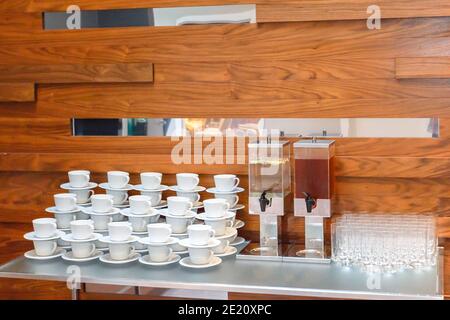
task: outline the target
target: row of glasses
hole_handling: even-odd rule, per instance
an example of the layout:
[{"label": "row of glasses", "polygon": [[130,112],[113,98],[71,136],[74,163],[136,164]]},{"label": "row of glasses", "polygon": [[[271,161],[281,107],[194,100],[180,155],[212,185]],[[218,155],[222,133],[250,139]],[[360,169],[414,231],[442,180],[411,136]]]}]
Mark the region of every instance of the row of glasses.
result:
[{"label": "row of glasses", "polygon": [[416,269],[435,265],[437,257],[437,242],[435,221],[432,216],[420,215],[393,215],[371,214],[347,214],[336,219],[332,226],[332,257],[334,261],[344,266],[357,266],[368,272],[385,272],[392,273],[411,268]]}]

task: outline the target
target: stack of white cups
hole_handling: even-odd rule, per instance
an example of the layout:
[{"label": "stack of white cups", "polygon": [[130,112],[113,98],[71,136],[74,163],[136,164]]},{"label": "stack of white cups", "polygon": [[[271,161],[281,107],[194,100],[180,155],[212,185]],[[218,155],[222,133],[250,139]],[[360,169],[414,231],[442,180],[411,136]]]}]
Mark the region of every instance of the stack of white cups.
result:
[{"label": "stack of white cups", "polygon": [[61,256],[67,251],[58,247],[57,241],[60,237],[64,235],[64,232],[57,230],[57,226],[55,218],[40,218],[33,220],[33,225],[34,231],[25,234],[24,238],[28,240],[33,241],[34,246],[34,250],[29,251],[25,253],[25,257],[32,259],[41,260],[52,259]]},{"label": "stack of white cups", "polygon": [[149,197],[152,207],[158,207],[163,205],[162,198],[162,192],[168,190],[168,186],[161,184],[163,175],[158,172],[145,172],[140,174],[141,184],[134,186],[134,190],[138,191],[143,195]]},{"label": "stack of white cups", "polygon": [[83,262],[97,259],[98,257],[102,255],[101,251],[97,250],[95,242],[102,236],[98,233],[94,233],[94,224],[92,220],[77,220],[70,223],[70,227],[71,233],[63,235],[62,238],[65,242],[70,243],[72,251],[66,253],[61,257],[65,260],[77,262]]},{"label": "stack of white cups", "polygon": [[[77,195],[76,196],[77,205],[85,206],[90,205],[91,201],[91,196],[95,194],[94,190],[97,186],[96,182],[90,182],[90,171],[86,170],[73,170],[68,172],[69,182],[61,185],[61,188],[69,191],[69,193]],[[77,219],[86,219],[89,218],[81,212],[77,213]]]},{"label": "stack of white cups", "polygon": [[156,223],[154,224],[150,224],[147,226],[148,232],[148,237],[142,238],[137,241],[143,245],[148,246],[148,250],[149,254],[140,258],[140,262],[147,265],[165,265],[175,263],[180,260],[180,256],[174,253],[171,246],[179,242],[177,239],[171,236],[172,232],[172,228],[169,224],[161,223]]},{"label": "stack of white cups", "polygon": [[100,258],[100,261],[108,263],[119,264],[131,262],[136,260],[140,258],[140,254],[135,252],[135,244],[139,239],[138,237],[132,235],[132,228],[130,223],[125,221],[121,221],[119,222],[110,222],[108,225],[108,236],[104,236],[100,238],[100,242],[108,244],[109,250],[109,254],[102,255]]}]

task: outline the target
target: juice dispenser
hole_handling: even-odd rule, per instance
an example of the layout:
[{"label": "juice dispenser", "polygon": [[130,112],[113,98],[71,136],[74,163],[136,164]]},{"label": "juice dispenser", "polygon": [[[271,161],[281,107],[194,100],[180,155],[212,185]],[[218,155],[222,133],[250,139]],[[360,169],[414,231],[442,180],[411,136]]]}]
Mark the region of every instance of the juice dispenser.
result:
[{"label": "juice dispenser", "polygon": [[292,201],[290,169],[290,141],[284,141],[272,142],[268,140],[268,142],[248,143],[249,170],[249,213],[255,215],[259,215],[260,223],[260,239],[259,243],[252,243],[242,251],[238,258],[245,256],[252,258],[262,258],[268,260],[281,260],[282,254],[280,243],[280,236],[281,217],[284,213],[292,210]]},{"label": "juice dispenser", "polygon": [[332,199],[334,191],[334,173],[335,143],[331,140],[302,140],[294,143],[295,175],[295,188],[294,211],[295,216],[305,218],[305,236],[304,247],[300,250],[291,255],[302,259],[306,262],[313,262],[326,263],[330,261],[325,251],[324,230],[324,218],[330,218],[332,210]]}]

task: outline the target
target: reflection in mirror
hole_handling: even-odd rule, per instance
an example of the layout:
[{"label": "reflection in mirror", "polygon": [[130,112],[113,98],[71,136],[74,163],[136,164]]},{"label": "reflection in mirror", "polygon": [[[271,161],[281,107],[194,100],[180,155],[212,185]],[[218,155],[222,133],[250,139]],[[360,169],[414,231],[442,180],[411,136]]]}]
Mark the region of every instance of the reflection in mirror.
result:
[{"label": "reflection in mirror", "polygon": [[[88,28],[138,27],[153,26],[179,26],[193,24],[225,24],[248,23],[256,23],[256,6],[251,4],[243,5],[207,6],[188,7],[154,8],[120,9],[108,10],[81,10],[80,15],[81,29]],[[67,19],[73,14],[64,12],[44,12],[44,29],[50,30],[67,29]]]},{"label": "reflection in mirror", "polygon": [[276,130],[286,137],[318,137],[322,136],[335,138],[340,137],[364,137],[432,138],[439,136],[439,118],[354,118],[320,119],[306,119],[295,118],[285,119],[269,118],[263,119],[225,118],[165,118],[129,118],[125,119],[72,119],[73,136],[151,136],[155,137],[168,136],[184,136],[188,135],[205,136],[211,136],[222,134],[241,136],[258,135],[265,130]]}]

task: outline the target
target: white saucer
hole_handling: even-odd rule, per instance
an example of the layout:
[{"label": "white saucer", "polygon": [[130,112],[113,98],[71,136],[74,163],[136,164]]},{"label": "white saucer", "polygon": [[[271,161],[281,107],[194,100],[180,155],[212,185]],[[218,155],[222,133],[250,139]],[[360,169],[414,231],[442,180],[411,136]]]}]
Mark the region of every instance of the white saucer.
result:
[{"label": "white saucer", "polygon": [[245,226],[245,222],[241,221],[243,220],[235,219],[235,221],[233,227],[237,229],[239,229]]},{"label": "white saucer", "polygon": [[135,252],[140,253],[148,253],[148,249],[135,249]]},{"label": "white saucer", "polygon": [[193,192],[191,193],[198,192],[202,192],[206,190],[206,188],[202,186],[197,186],[193,189],[189,190],[180,189],[176,184],[175,186],[171,186],[170,185],[169,190],[177,192]]},{"label": "white saucer", "polygon": [[151,207],[155,209],[160,209],[168,207],[167,206],[167,201],[165,200],[161,200],[159,204],[155,206]]},{"label": "white saucer", "polygon": [[77,258],[73,257],[73,253],[71,252],[66,252],[66,253],[62,255],[62,259],[67,261],[76,262],[85,262],[95,260],[99,258],[99,257],[103,255],[103,252],[98,250],[96,250],[92,256],[84,258]]},{"label": "white saucer", "polygon": [[138,236],[141,235],[148,235],[148,231],[138,232],[134,232],[133,230],[132,235]]},{"label": "white saucer", "polygon": [[65,236],[65,232],[58,230],[57,230],[55,235],[51,237],[45,238],[37,237],[36,238],[34,230],[33,232],[29,232],[24,235],[24,238],[27,240],[36,241],[40,241],[55,240],[61,238],[64,234]]},{"label": "white saucer", "polygon": [[145,238],[141,238],[137,241],[140,243],[149,246],[164,246],[176,244],[179,240],[178,239],[173,237],[169,237],[168,241],[164,242],[150,242],[150,241],[149,237],[143,237]]},{"label": "white saucer", "polygon": [[120,204],[113,204],[113,207],[118,208],[126,208],[130,206],[129,201],[125,201],[124,203]]},{"label": "white saucer", "polygon": [[245,189],[241,187],[237,187],[233,190],[229,191],[219,191],[214,187],[212,188],[208,188],[206,191],[206,192],[216,194],[233,194],[240,193],[244,191],[245,191]]},{"label": "white saucer", "polygon": [[236,248],[232,246],[228,246],[225,248],[225,252],[220,254],[215,254],[215,256],[220,257],[225,257],[233,255],[237,253],[237,248]]},{"label": "white saucer", "polygon": [[157,210],[153,208],[150,209],[148,213],[144,214],[137,214],[132,212],[131,209],[132,208],[127,208],[120,210],[120,213],[125,216],[130,217],[137,217],[141,218],[148,217],[152,217],[160,214],[161,213]]},{"label": "white saucer", "polygon": [[114,188],[110,187],[108,183],[106,181],[105,183],[101,183],[100,182],[99,187],[105,190],[120,191],[128,191],[133,190],[133,185],[129,184],[122,188]]},{"label": "white saucer", "polygon": [[229,238],[237,235],[237,229],[233,227],[227,227],[226,230],[225,234],[220,236],[216,236],[215,238],[219,240]]},{"label": "white saucer", "polygon": [[100,242],[111,244],[123,244],[137,242],[140,238],[132,235],[128,240],[120,241],[113,241],[111,240],[109,234],[108,236],[104,236],[99,239]]},{"label": "white saucer", "polygon": [[175,215],[171,214],[168,212],[168,208],[164,208],[166,209],[162,209],[158,210],[158,213],[162,215],[162,216],[174,218],[185,218],[183,219],[190,218],[194,218],[198,215],[197,214],[196,212],[191,210],[192,211],[186,211],[189,213],[185,215]]},{"label": "white saucer", "polygon": [[119,214],[121,210],[118,208],[113,207],[111,211],[102,213],[100,212],[96,212],[92,210],[92,207],[85,207],[81,209],[82,212],[89,215],[112,215]]},{"label": "white saucer", "polygon": [[229,211],[237,211],[241,210],[245,208],[245,205],[241,204],[238,204],[234,207],[229,209]]},{"label": "white saucer", "polygon": [[237,236],[239,237],[236,237],[234,241],[231,244],[230,242],[230,246],[237,246],[245,242],[246,241],[243,237]]},{"label": "white saucer", "polygon": [[88,185],[89,186],[81,187],[75,187],[71,186],[69,182],[59,185],[61,186],[59,187],[66,190],[84,190],[93,189],[97,187],[98,186],[97,183],[93,182],[89,182]]},{"label": "white saucer", "polygon": [[188,268],[193,268],[198,269],[209,268],[218,265],[222,262],[222,259],[216,256],[213,256],[208,264],[200,265],[196,264],[192,264],[190,260],[190,257],[186,257],[180,260],[180,265],[181,265]]},{"label": "white saucer", "polygon": [[179,255],[175,254],[172,253],[172,254],[167,261],[159,262],[154,262],[150,260],[150,256],[148,255],[146,255],[140,258],[139,261],[141,263],[146,265],[155,266],[163,266],[171,264],[178,262],[181,258]]},{"label": "white saucer", "polygon": [[88,239],[75,239],[73,238],[71,232],[70,234],[66,234],[61,237],[61,240],[72,243],[79,243],[90,242],[99,240],[102,236],[101,234],[97,233],[93,233],[91,237]]},{"label": "white saucer", "polygon": [[206,213],[201,213],[196,215],[196,219],[203,220],[215,221],[218,220],[229,219],[235,217],[236,213],[235,212],[227,211],[225,216],[221,217],[206,217]]},{"label": "white saucer", "polygon": [[25,253],[24,254],[25,257],[29,259],[38,260],[48,260],[56,258],[61,256],[66,253],[66,250],[61,248],[57,248],[54,255],[48,256],[40,256],[36,255],[35,250],[31,250]]},{"label": "white saucer", "polygon": [[186,233],[182,233],[176,234],[178,233],[172,233],[172,235],[170,236],[176,237],[180,237],[184,236],[187,237],[188,235],[187,231]]},{"label": "white saucer", "polygon": [[220,240],[218,240],[214,238],[209,239],[208,244],[204,245],[196,245],[191,243],[189,238],[187,238],[179,240],[179,244],[184,247],[189,248],[212,248],[217,246],[220,245]]},{"label": "white saucer", "polygon": [[142,256],[138,253],[135,253],[130,259],[124,260],[115,260],[111,259],[110,254],[105,254],[101,256],[100,256],[99,260],[102,262],[110,264],[124,264],[132,262],[137,260]]},{"label": "white saucer", "polygon": [[92,204],[92,203],[90,200],[89,202],[83,203],[79,203],[76,205],[83,207],[91,206]]},{"label": "white saucer", "polygon": [[139,184],[134,186],[134,190],[142,192],[160,192],[164,191],[169,190],[169,187],[165,185],[160,185],[158,188],[154,189],[148,189],[144,188],[142,184]]},{"label": "white saucer", "polygon": [[173,251],[173,254],[182,255],[188,254],[189,253],[188,250],[183,250],[185,251]]},{"label": "white saucer", "polygon": [[67,211],[63,211],[57,210],[55,206],[46,208],[45,211],[49,213],[58,214],[63,214],[76,213],[82,210],[82,208],[77,205],[77,207],[75,209]]}]

